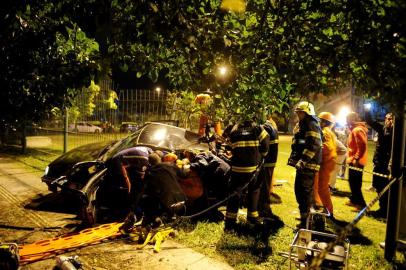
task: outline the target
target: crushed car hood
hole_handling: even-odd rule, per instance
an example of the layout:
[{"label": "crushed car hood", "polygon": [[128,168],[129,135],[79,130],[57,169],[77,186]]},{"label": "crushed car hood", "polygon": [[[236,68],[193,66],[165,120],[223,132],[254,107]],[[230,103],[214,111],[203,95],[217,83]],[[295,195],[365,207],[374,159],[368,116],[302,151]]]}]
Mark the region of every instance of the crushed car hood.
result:
[{"label": "crushed car hood", "polygon": [[105,141],[96,143],[88,144],[78,147],[62,155],[49,164],[49,169],[48,173],[45,177],[55,178],[66,174],[67,171],[72,168],[73,165],[79,162],[86,161],[90,161],[98,159],[106,150],[109,145],[113,145],[111,144],[115,141]]}]

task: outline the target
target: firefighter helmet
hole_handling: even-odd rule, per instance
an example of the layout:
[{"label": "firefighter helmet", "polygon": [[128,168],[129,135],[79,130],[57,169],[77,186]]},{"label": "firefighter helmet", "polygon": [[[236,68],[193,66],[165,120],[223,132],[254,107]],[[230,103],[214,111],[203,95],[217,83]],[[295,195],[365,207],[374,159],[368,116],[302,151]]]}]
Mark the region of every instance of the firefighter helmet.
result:
[{"label": "firefighter helmet", "polygon": [[318,116],[319,118],[329,122],[333,124],[335,124],[336,121],[334,115],[332,113],[328,112],[321,112]]},{"label": "firefighter helmet", "polygon": [[296,112],[302,111],[311,116],[315,116],[315,112],[313,104],[309,103],[311,102],[304,101],[302,101],[296,106],[295,111]]},{"label": "firefighter helmet", "polygon": [[177,158],[177,155],[173,153],[169,153],[167,154],[162,158],[162,162],[172,162],[170,163],[174,162],[172,163],[176,162]]}]

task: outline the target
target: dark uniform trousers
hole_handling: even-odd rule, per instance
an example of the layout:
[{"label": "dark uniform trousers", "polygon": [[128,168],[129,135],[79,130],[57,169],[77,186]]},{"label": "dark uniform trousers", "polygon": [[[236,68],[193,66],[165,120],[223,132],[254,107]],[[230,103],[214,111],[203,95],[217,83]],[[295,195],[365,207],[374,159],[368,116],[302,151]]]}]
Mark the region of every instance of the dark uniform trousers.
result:
[{"label": "dark uniform trousers", "polygon": [[[312,205],[313,205],[314,201],[313,191],[314,179],[316,171],[311,170],[304,168],[306,169],[298,170],[296,171],[295,184],[295,190],[296,200],[299,206],[299,210],[302,217],[306,217],[309,210]],[[311,196],[308,195],[311,194]]]},{"label": "dark uniform trousers", "polygon": [[[349,181],[350,189],[352,192],[350,199],[351,202],[358,205],[362,207],[366,206],[366,203],[361,190],[362,186],[362,178],[363,174],[362,171],[354,170],[350,168],[349,169]],[[359,165],[358,164],[357,168],[361,169],[365,168],[363,166]]]},{"label": "dark uniform trousers", "polygon": [[[258,204],[259,194],[261,183],[257,178],[253,179],[252,178],[255,172],[249,173],[232,172],[231,171],[230,191],[241,191],[246,184],[252,179],[253,180],[248,184],[248,194],[247,217],[250,218],[258,218],[258,210],[257,212]],[[236,220],[240,203],[241,193],[239,193],[235,196],[231,197],[228,201],[227,206],[227,210],[226,219],[231,220]]]},{"label": "dark uniform trousers", "polygon": [[259,180],[262,184],[260,188],[260,193],[258,209],[262,217],[270,214],[272,213],[271,204],[271,200],[269,191],[270,189],[270,185],[272,185],[272,180],[273,174],[275,167],[263,167],[260,172],[258,178]]}]

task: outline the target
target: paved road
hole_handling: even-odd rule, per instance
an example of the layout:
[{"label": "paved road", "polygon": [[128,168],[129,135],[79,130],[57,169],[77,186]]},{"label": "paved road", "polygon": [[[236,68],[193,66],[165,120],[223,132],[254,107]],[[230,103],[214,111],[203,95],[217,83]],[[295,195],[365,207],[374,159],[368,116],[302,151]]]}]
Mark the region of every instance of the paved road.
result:
[{"label": "paved road", "polygon": [[[22,244],[49,238],[66,233],[76,226],[79,222],[76,218],[73,208],[66,207],[67,202],[60,196],[49,193],[45,185],[40,180],[42,172],[36,170],[14,160],[6,155],[0,154],[0,242],[15,242]],[[144,269],[175,270],[179,269],[200,270],[214,269],[227,270],[234,268],[225,263],[214,260],[170,240],[163,243],[161,252],[157,254],[153,252],[152,247],[148,247],[142,250],[136,250],[133,244],[120,240],[107,242],[97,245],[87,247],[69,252],[66,256],[78,255],[83,265],[83,269]],[[55,265],[55,259],[52,258],[23,266],[22,270],[28,269],[37,270],[52,269]],[[56,227],[60,228],[46,231],[39,229],[34,231],[24,230],[20,227],[45,228]]]}]

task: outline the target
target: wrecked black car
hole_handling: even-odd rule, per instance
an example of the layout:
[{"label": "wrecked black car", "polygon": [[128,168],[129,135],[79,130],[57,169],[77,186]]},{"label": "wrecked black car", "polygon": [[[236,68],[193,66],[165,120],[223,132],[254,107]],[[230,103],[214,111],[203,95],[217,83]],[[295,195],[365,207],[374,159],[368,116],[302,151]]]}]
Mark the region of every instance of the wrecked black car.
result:
[{"label": "wrecked black car", "polygon": [[[121,151],[136,146],[145,146],[157,150],[174,153],[181,158],[186,149],[198,153],[207,153],[209,149],[208,143],[202,143],[199,135],[179,127],[154,122],[147,123],[129,136],[121,140],[85,145],[72,150],[61,156],[49,164],[42,179],[48,186],[49,190],[56,192],[60,190],[76,198],[79,204],[80,218],[89,225],[102,222],[106,216],[122,217],[125,213],[113,212],[121,210],[125,212],[126,208],[121,206],[127,203],[126,196],[128,189],[123,183],[119,183],[110,177],[109,170],[113,170],[108,160]],[[211,182],[207,186],[205,191],[199,178],[205,177],[204,168],[197,167],[186,179],[180,179],[180,185],[191,203],[203,196],[225,196],[224,192],[220,194],[215,188],[216,184]],[[227,180],[227,178],[222,183],[223,191]],[[214,179],[208,175],[207,179]]]}]

